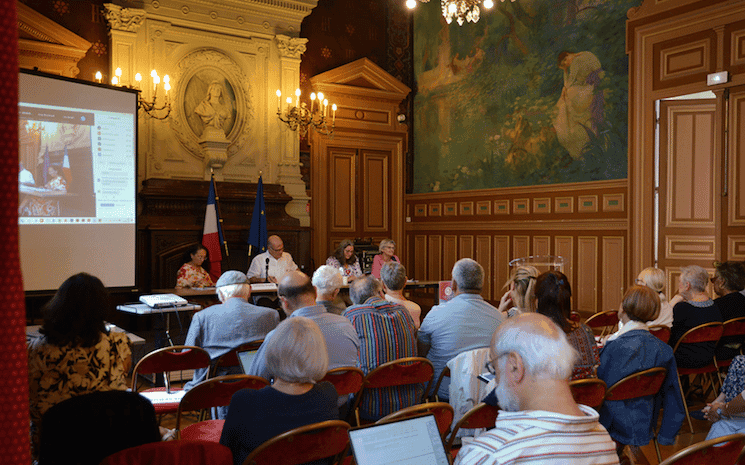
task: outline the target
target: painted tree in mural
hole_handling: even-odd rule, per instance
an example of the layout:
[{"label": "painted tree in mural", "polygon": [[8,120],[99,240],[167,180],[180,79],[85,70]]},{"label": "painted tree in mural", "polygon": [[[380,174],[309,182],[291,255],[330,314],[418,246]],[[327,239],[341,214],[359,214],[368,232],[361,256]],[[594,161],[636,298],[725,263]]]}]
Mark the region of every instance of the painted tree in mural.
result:
[{"label": "painted tree in mural", "polygon": [[560,0],[554,1],[520,0],[516,2],[498,3],[494,11],[483,15],[479,23],[461,26],[445,24],[437,8],[425,3],[415,17],[415,69],[418,93],[415,99],[414,135],[415,141],[415,192],[441,191],[626,178],[628,64],[625,48],[625,20],[628,9],[638,4],[639,0]]}]

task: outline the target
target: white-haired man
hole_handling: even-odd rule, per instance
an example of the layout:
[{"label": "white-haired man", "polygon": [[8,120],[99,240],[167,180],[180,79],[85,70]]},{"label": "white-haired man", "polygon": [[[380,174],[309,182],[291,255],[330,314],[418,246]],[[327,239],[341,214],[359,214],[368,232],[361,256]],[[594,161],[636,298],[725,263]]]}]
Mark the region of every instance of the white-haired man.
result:
[{"label": "white-haired man", "polygon": [[321,265],[314,273],[312,277],[312,284],[315,288],[317,293],[316,298],[316,303],[324,306],[329,313],[340,315],[346,308],[342,299],[338,298],[340,289],[343,284],[343,278],[338,268],[328,265]]},{"label": "white-haired man", "polygon": [[[452,286],[455,296],[445,303],[432,307],[421,324],[418,334],[418,356],[427,357],[432,363],[435,369],[434,378],[438,379],[448,361],[463,352],[488,346],[495,329],[504,321],[505,317],[501,312],[483,299],[480,294],[484,280],[484,271],[480,264],[467,257],[456,262],[452,270]],[[450,378],[444,378],[437,393],[441,400],[449,400]]]},{"label": "white-haired man", "polygon": [[[216,291],[221,304],[214,305],[194,314],[184,344],[202,347],[207,351],[213,361],[241,344],[261,339],[279,324],[279,314],[274,310],[247,303],[252,291],[247,276],[239,271],[231,270],[223,273],[216,283]],[[209,370],[205,368],[195,370],[193,377],[183,388],[188,389],[206,379]]]},{"label": "white-haired man", "polygon": [[509,319],[496,330],[492,338],[488,368],[494,372],[497,384],[496,393],[501,408],[494,428],[479,436],[461,449],[455,461],[456,465],[491,463],[507,464],[520,463],[614,464],[618,463],[615,445],[605,428],[599,423],[599,414],[589,407],[575,403],[568,382],[577,354],[567,341],[564,333],[546,316],[528,312]]}]

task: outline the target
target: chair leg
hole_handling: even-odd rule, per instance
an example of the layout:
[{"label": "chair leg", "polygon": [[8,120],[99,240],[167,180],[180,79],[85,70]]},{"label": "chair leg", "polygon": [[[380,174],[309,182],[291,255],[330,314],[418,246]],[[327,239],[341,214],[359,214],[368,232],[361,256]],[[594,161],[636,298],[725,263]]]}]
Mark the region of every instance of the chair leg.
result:
[{"label": "chair leg", "polygon": [[658,442],[656,437],[653,437],[653,441],[655,449],[657,455],[658,463],[661,463],[662,461],[661,454]]},{"label": "chair leg", "polygon": [[687,403],[685,398],[685,394],[682,387],[681,380],[681,376],[679,373],[678,378],[678,383],[682,398],[684,405],[684,410],[686,417],[692,435],[694,432],[691,420],[689,415]]}]

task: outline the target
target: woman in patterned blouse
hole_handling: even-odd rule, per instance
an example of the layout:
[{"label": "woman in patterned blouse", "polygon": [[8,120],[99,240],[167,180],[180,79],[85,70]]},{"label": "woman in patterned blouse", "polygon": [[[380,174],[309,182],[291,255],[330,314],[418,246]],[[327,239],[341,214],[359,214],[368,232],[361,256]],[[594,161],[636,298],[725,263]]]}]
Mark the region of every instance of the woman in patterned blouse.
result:
[{"label": "woman in patterned blouse", "polygon": [[574,367],[571,380],[596,377],[596,371],[599,364],[599,350],[592,331],[588,326],[583,323],[575,322],[570,319],[571,307],[570,301],[571,295],[571,288],[567,277],[559,271],[548,271],[537,277],[535,292],[537,303],[537,312],[551,318],[566,334],[568,340],[578,353],[579,357]]},{"label": "woman in patterned blouse", "polygon": [[96,391],[115,390],[124,390],[128,387],[125,378],[131,366],[131,352],[127,336],[120,332],[109,332],[103,318],[109,309],[109,296],[104,286],[98,278],[86,273],[80,273],[67,279],[60,287],[55,295],[42,309],[44,322],[40,332],[43,336],[30,342],[28,347],[29,393],[32,440],[35,454],[38,449],[38,433],[42,415],[52,406],[71,397]]},{"label": "woman in patterned blouse", "polygon": [[354,244],[352,240],[344,239],[334,252],[332,256],[327,259],[326,265],[332,266],[338,269],[342,272],[342,276],[346,277],[348,282],[352,281],[363,274],[361,269],[360,262],[354,251]]},{"label": "woman in patterned blouse", "polygon": [[214,287],[215,285],[209,274],[201,265],[208,259],[208,252],[206,248],[200,244],[195,244],[187,251],[191,260],[183,264],[177,274],[177,279],[176,288],[197,288]]}]

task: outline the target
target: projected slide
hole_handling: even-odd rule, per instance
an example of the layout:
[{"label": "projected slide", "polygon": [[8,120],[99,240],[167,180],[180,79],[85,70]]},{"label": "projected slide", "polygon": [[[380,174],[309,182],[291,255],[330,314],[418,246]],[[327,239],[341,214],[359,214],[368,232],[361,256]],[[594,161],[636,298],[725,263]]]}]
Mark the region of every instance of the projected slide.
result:
[{"label": "projected slide", "polygon": [[136,94],[128,91],[33,73],[19,75],[19,166],[18,171],[19,197],[18,215],[21,262],[25,290],[54,290],[70,275],[83,271],[96,275],[109,287],[129,287],[135,285],[136,235],[136,141],[137,116]]}]

